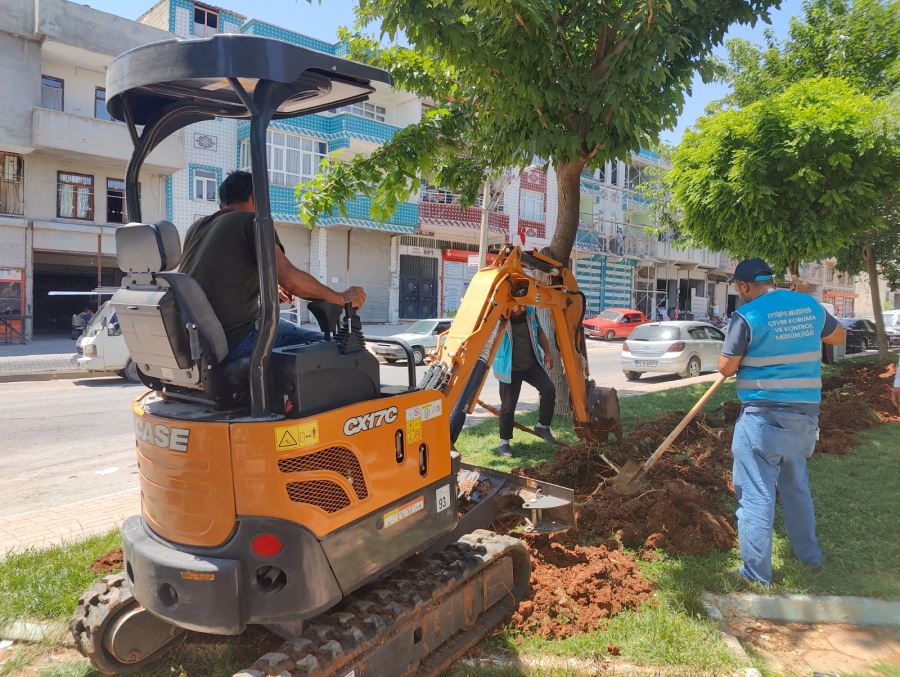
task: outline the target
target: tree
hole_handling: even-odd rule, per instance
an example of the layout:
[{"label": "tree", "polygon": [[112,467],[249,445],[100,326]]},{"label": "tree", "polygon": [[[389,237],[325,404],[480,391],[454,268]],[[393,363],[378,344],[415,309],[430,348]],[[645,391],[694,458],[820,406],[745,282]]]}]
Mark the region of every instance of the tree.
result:
[{"label": "tree", "polygon": [[508,3],[462,0],[422,3],[415,0],[358,0],[357,28],[377,22],[391,41],[401,32],[413,47],[386,46],[357,32],[344,34],[352,56],[390,69],[397,86],[432,100],[436,106],[418,124],[404,129],[372,156],[334,167],[299,192],[301,217],[311,225],[319,215],[340,210],[344,202],[362,192],[373,196],[373,214],[382,219],[415,190],[422,175],[462,195],[464,202],[473,203],[487,169],[530,165],[536,156],[553,165],[557,174],[558,210],[550,254],[567,262],[577,233],[581,171],[635,151],[675,123],[694,72],[712,76],[710,54],[732,22],[756,22],[778,0],[611,0],[599,3],[576,0],[514,0]]},{"label": "tree", "polygon": [[857,88],[876,97],[886,96],[900,89],[900,0],[815,0],[804,2],[804,16],[791,18],[788,39],[777,41],[769,30],[766,34],[766,47],[762,48],[742,39],[728,40],[728,67],[721,71],[719,77],[732,87],[732,92],[721,103],[727,106],[746,106],[763,97],[783,91],[792,84],[807,77],[838,76],[849,81]]},{"label": "tree", "polygon": [[[761,48],[743,40],[729,40],[729,67],[718,73],[731,86],[733,93],[711,108],[718,109],[746,105],[781,92],[803,78],[837,76],[849,81],[859,90],[876,98],[893,97],[892,107],[896,112],[898,100],[894,94],[900,87],[900,0],[808,0],[804,4],[804,17],[792,18],[788,38],[781,43],[767,32],[767,47]],[[887,202],[872,209],[872,218],[867,227],[860,228],[852,239],[829,255],[836,255],[842,270],[854,274],[864,269],[868,274],[878,335],[880,357],[886,360],[888,343],[881,313],[878,272],[890,276],[897,251],[890,246],[897,241],[897,220],[885,217],[896,212],[893,192],[888,191],[882,194]]]},{"label": "tree", "polygon": [[855,245],[864,234],[880,233],[886,196],[896,191],[900,177],[900,149],[897,119],[888,101],[867,96],[839,78],[815,78],[800,81],[779,94],[767,97],[738,110],[726,110],[699,120],[695,130],[689,130],[672,156],[673,168],[666,178],[685,230],[701,244],[740,257],[761,256],[778,268],[788,268],[796,277],[801,261],[824,259]]}]

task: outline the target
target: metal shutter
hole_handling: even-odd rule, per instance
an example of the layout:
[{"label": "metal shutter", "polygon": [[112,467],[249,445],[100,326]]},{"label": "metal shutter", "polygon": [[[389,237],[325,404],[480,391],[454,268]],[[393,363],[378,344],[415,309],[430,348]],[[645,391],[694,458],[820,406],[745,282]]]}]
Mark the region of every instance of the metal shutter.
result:
[{"label": "metal shutter", "polygon": [[[390,288],[390,276],[391,234],[355,229],[350,234],[350,263],[346,286],[360,286],[364,288],[367,298],[365,305],[360,313],[361,318],[367,322],[389,322]],[[332,240],[329,236],[328,248],[332,248]],[[337,240],[344,240],[345,236]]]}]

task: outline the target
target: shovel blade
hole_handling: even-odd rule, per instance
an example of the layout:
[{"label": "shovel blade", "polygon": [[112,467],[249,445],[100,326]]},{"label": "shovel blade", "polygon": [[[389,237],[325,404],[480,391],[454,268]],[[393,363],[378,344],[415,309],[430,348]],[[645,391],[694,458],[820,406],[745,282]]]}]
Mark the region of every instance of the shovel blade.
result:
[{"label": "shovel blade", "polygon": [[614,479],[612,485],[612,490],[616,493],[623,495],[633,494],[645,488],[649,483],[646,471],[644,465],[632,460],[628,460]]}]

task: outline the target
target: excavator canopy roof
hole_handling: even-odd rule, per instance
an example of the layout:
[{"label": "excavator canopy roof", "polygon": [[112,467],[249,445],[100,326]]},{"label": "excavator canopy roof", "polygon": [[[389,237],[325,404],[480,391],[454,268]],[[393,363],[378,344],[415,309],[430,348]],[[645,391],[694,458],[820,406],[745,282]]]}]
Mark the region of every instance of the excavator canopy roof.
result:
[{"label": "excavator canopy roof", "polygon": [[283,86],[286,95],[272,115],[275,119],[304,115],[364,100],[374,89],[372,81],[392,83],[390,75],[383,70],[274,39],[238,34],[219,34],[206,39],[172,39],[139,46],[120,55],[111,64],[107,73],[107,109],[114,118],[141,126],[157,119],[174,105],[190,104],[194,112],[204,117],[250,118],[252,113],[231,80],[238,82],[252,100],[258,83],[268,80]]}]

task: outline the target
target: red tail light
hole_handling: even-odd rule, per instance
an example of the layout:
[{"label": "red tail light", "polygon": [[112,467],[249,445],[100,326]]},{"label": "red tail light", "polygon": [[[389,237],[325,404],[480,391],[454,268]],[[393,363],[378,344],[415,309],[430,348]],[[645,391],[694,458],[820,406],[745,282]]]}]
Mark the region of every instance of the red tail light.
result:
[{"label": "red tail light", "polygon": [[254,553],[261,557],[272,557],[276,555],[281,551],[283,546],[281,540],[276,536],[272,534],[259,534],[251,541],[251,548]]},{"label": "red tail light", "polygon": [[625,352],[631,352],[630,346],[628,345],[627,341],[624,343],[623,344],[622,351]]},{"label": "red tail light", "polygon": [[676,342],[671,344],[667,350],[667,352],[672,352],[676,353],[681,352],[685,349],[686,345],[684,342]]}]

